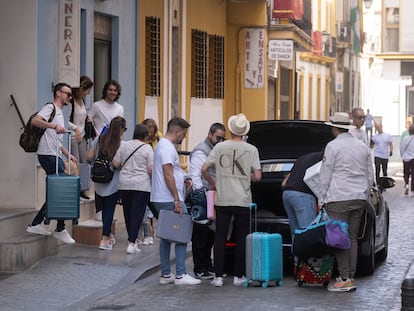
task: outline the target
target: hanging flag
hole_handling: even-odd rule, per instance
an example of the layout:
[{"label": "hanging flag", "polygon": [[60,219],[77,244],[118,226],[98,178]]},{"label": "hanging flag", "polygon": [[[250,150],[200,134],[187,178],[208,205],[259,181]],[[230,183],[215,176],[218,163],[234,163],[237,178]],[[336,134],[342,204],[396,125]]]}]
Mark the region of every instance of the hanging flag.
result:
[{"label": "hanging flag", "polygon": [[358,0],[351,0],[351,7],[350,22],[352,31],[353,43],[353,47],[356,54],[360,53],[361,49],[361,26],[360,17],[361,19],[360,10],[361,6],[360,5],[360,1]]}]

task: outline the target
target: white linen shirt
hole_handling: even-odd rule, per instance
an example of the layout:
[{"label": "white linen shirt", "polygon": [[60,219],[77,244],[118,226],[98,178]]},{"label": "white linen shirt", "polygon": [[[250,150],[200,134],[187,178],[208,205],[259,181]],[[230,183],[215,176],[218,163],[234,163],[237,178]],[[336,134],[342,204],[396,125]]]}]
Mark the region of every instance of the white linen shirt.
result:
[{"label": "white linen shirt", "polygon": [[356,138],[363,141],[366,145],[368,145],[368,141],[366,132],[361,128],[354,128],[349,130],[349,133]]},{"label": "white linen shirt", "polygon": [[321,199],[321,203],[327,203],[340,201],[357,200],[355,199],[367,200],[374,180],[372,162],[370,152],[368,146],[348,133],[341,133],[333,140],[327,144],[320,169]]},{"label": "white linen shirt", "polygon": [[203,188],[203,185],[201,172],[201,168],[206,161],[207,157],[204,152],[200,151],[202,150],[198,150],[193,153],[191,157],[189,175],[192,180],[192,188],[195,189],[199,189]]}]

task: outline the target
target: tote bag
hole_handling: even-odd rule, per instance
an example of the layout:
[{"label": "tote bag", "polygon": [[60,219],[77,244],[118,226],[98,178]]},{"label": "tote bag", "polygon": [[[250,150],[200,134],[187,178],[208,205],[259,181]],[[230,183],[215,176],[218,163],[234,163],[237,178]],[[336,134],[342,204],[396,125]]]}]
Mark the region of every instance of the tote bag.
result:
[{"label": "tote bag", "polygon": [[325,255],[330,253],[336,249],[348,249],[350,246],[350,242],[348,228],[348,224],[341,220],[335,219],[331,219],[325,209],[323,207],[312,223],[307,228],[295,230],[295,234],[293,244],[293,253],[297,256],[304,259]]}]

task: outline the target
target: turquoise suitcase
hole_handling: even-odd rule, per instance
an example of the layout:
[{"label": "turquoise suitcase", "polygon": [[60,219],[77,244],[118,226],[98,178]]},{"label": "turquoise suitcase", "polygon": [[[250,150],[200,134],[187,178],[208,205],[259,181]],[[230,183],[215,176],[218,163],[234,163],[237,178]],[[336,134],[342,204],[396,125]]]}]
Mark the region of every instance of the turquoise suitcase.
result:
[{"label": "turquoise suitcase", "polygon": [[[49,224],[51,220],[72,220],[73,224],[77,224],[78,222],[80,205],[80,180],[79,176],[65,175],[67,174],[58,175],[58,162],[56,159],[56,175],[48,175],[46,178],[46,207],[45,224]],[[70,142],[69,144],[69,154],[70,152]],[[69,174],[70,172],[70,164],[69,166]],[[70,135],[69,137],[69,143],[70,141]]]},{"label": "turquoise suitcase", "polygon": [[[281,235],[277,233],[272,233],[254,232],[247,235],[246,240],[246,281],[244,285],[247,287],[252,281],[259,282],[263,288],[267,287],[269,282],[274,282],[279,286],[283,286],[283,248]],[[256,209],[256,204],[252,203],[250,210]],[[250,224],[251,222],[251,215],[250,217]],[[255,218],[255,224],[256,222],[256,216]]]}]

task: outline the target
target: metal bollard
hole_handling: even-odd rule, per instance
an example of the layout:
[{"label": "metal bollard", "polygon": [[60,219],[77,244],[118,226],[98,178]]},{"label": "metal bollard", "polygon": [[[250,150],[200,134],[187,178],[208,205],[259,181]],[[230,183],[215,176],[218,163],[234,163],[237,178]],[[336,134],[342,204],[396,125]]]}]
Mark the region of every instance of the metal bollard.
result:
[{"label": "metal bollard", "polygon": [[414,275],[409,273],[402,283],[401,288],[402,303],[401,304],[401,311],[414,311]]}]

